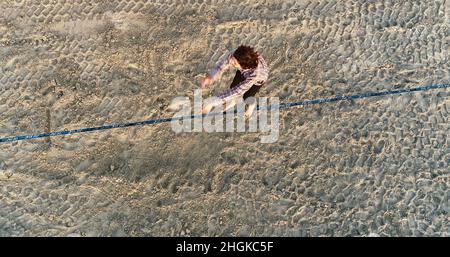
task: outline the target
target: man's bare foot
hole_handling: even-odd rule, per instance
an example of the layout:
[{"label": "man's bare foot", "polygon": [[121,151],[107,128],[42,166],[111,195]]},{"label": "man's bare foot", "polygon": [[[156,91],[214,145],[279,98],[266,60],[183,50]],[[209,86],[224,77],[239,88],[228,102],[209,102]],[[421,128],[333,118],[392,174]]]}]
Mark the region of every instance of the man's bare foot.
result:
[{"label": "man's bare foot", "polygon": [[211,105],[208,105],[204,106],[202,110],[202,114],[208,114],[211,110],[213,106]]}]

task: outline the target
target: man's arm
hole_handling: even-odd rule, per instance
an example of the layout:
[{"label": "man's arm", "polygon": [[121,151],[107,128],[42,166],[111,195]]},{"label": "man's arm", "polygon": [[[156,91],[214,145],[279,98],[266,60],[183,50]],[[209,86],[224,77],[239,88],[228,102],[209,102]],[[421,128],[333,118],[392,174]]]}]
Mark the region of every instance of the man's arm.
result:
[{"label": "man's arm", "polygon": [[228,70],[230,68],[231,64],[231,59],[233,56],[233,52],[231,52],[221,61],[219,63],[216,67],[209,72],[209,76],[206,77],[202,82],[202,88],[205,88],[209,86],[215,81],[220,78],[224,71]]}]

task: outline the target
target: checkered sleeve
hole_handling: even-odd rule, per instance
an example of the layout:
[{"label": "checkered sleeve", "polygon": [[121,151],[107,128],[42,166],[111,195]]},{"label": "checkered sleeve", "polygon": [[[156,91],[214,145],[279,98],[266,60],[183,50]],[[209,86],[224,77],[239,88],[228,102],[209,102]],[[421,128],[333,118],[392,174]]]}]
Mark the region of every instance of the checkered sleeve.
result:
[{"label": "checkered sleeve", "polygon": [[235,97],[242,95],[252,87],[255,83],[255,76],[248,76],[244,81],[240,82],[237,86],[230,89],[218,95],[219,100],[223,102],[227,101]]},{"label": "checkered sleeve", "polygon": [[233,52],[232,52],[229,54],[221,61],[219,63],[216,67],[209,72],[209,74],[213,81],[215,81],[220,78],[224,71],[228,70],[230,68],[231,64],[230,62],[233,54]]}]

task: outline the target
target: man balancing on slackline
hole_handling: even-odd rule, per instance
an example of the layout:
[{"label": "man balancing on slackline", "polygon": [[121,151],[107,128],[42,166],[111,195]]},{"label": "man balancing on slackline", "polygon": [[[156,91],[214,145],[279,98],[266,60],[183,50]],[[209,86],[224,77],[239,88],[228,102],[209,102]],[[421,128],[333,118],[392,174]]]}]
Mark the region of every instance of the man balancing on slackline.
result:
[{"label": "man balancing on slackline", "polygon": [[[266,61],[251,47],[242,45],[227,55],[225,59],[220,62],[217,67],[210,71],[208,76],[201,81],[201,88],[207,88],[211,85],[228,69],[232,66],[237,69],[235,76],[228,90],[218,95],[217,100],[207,104],[203,108],[202,113],[205,114],[209,113],[215,106],[226,104],[225,110],[234,107],[237,103],[237,101],[241,96],[245,102],[247,98],[255,96],[265,82],[267,81],[269,71]],[[249,100],[250,102],[244,116],[247,118],[251,116],[256,106],[256,102],[254,98]]]}]

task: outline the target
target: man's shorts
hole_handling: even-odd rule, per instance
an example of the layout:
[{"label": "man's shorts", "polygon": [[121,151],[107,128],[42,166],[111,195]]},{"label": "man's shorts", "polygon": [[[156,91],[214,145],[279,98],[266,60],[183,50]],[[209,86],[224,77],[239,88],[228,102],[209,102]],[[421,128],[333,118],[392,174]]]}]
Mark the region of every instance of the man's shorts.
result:
[{"label": "man's shorts", "polygon": [[[244,93],[243,98],[244,100],[248,98],[249,97],[254,97],[259,90],[261,89],[262,85],[262,84],[259,85],[255,84],[248,90]],[[245,78],[239,70],[237,70],[234,78],[232,84],[231,82],[230,88],[234,88],[235,87],[241,82],[245,80]]]}]

